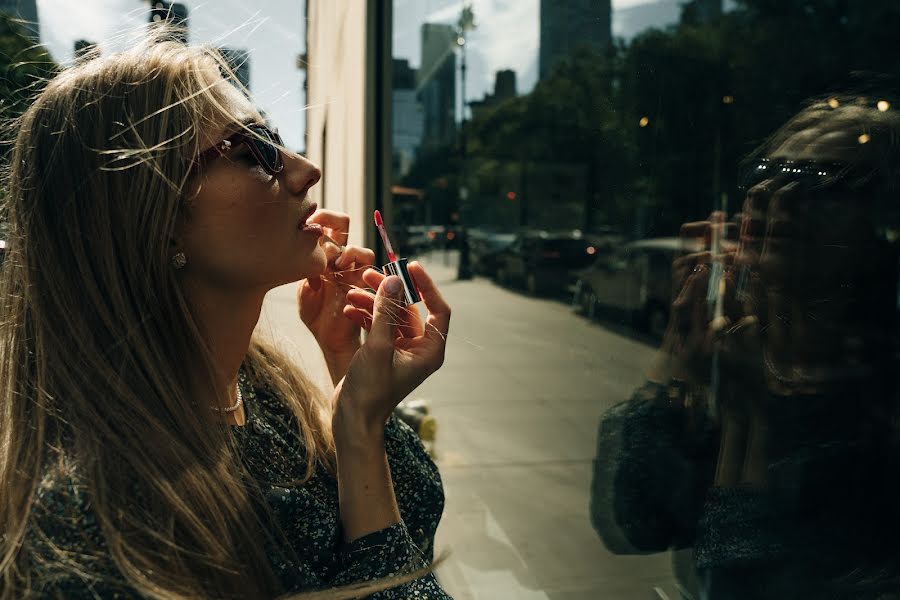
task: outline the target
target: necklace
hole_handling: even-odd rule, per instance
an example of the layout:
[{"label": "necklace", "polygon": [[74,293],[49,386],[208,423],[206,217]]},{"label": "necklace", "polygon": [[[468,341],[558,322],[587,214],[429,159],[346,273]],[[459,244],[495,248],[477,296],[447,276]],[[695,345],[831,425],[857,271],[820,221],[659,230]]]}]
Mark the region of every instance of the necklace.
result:
[{"label": "necklace", "polygon": [[242,392],[239,385],[236,385],[236,400],[235,404],[231,406],[226,408],[222,408],[213,406],[212,409],[218,412],[231,412],[235,411],[240,408],[243,402]]}]

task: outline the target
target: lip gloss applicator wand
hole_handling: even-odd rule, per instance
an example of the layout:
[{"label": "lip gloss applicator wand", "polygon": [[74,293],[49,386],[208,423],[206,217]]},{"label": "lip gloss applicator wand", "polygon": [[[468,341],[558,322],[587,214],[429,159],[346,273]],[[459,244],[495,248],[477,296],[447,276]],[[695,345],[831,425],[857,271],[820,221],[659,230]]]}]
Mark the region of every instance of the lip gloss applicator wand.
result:
[{"label": "lip gloss applicator wand", "polygon": [[399,277],[403,284],[403,299],[407,305],[415,304],[421,300],[413,280],[407,270],[408,264],[407,258],[397,258],[394,252],[387,233],[385,229],[383,220],[380,211],[376,210],[374,214],[375,223],[383,242],[388,256],[389,262],[382,269],[386,276],[395,275]]}]

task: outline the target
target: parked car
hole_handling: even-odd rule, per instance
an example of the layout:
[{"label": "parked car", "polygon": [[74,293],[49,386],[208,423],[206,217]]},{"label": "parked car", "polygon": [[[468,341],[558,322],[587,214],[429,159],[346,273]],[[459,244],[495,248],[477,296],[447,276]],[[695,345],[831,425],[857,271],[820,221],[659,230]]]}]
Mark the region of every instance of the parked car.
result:
[{"label": "parked car", "polygon": [[511,245],[497,254],[495,279],[503,285],[522,286],[532,295],[555,294],[563,294],[575,281],[575,272],[588,266],[594,259],[598,249],[577,231],[558,233],[543,231],[528,231],[517,234]]},{"label": "parked car", "polygon": [[672,293],[672,263],[677,254],[684,249],[683,242],[679,237],[640,240],[626,244],[610,254],[602,255],[591,265],[578,273],[574,288],[573,305],[592,319],[601,307],[627,313],[632,321],[656,336],[661,337],[667,326]]},{"label": "parked car", "polygon": [[490,232],[474,229],[469,231],[469,249],[472,268],[476,274],[494,278],[496,273],[500,254],[515,241],[515,234]]}]

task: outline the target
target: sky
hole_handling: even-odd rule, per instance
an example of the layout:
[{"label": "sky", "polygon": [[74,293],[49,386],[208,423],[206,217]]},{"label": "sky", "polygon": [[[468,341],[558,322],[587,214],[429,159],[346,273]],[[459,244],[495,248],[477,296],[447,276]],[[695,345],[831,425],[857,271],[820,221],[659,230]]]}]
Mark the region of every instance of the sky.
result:
[{"label": "sky", "polygon": [[[287,146],[302,149],[304,128],[302,91],[303,73],[296,68],[296,57],[302,50],[304,26],[303,3],[298,0],[261,0],[252,3],[245,0],[180,0],[190,8],[189,34],[191,43],[208,43],[249,49],[251,58],[251,90],[256,102],[279,128]],[[56,61],[66,64],[72,60],[74,42],[80,38],[98,42],[104,51],[116,50],[141,32],[148,20],[150,3],[138,0],[37,0],[42,41]]]},{"label": "sky", "polygon": [[[251,90],[255,100],[277,126],[289,147],[302,149],[305,123],[302,90],[304,73],[296,68],[296,57],[304,50],[304,0],[182,0],[190,10],[190,42],[215,44],[249,49],[251,58]],[[467,99],[477,99],[492,91],[495,71],[512,68],[517,73],[519,93],[527,93],[536,84],[540,0],[474,0],[473,6],[478,26],[468,37]],[[67,63],[72,60],[74,41],[81,39],[99,42],[103,51],[110,51],[122,46],[143,29],[148,20],[149,2],[141,0],[37,0],[42,42],[58,62]],[[462,0],[394,0],[394,56],[410,59],[415,67],[419,61],[420,27],[423,22],[455,23],[462,6]],[[677,3],[681,0],[613,0],[613,30],[617,35],[627,9],[652,3]],[[663,26],[676,13],[669,7],[653,24]]]}]

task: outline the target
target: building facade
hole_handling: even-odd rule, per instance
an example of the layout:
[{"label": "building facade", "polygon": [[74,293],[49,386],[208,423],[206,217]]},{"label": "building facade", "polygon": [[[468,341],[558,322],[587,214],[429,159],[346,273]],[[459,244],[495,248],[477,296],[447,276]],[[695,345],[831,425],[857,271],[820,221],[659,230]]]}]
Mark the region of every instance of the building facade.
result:
[{"label": "building facade", "polygon": [[371,219],[375,209],[381,210],[387,224],[393,223],[393,209],[390,197],[392,117],[391,113],[392,61],[390,49],[391,38],[383,32],[391,30],[392,2],[359,2],[355,0],[306,0],[307,53],[305,58],[308,92],[306,153],[309,159],[318,164],[323,172],[322,182],[311,189],[310,196],[321,207],[348,213],[351,217],[349,243],[378,248],[376,231]]},{"label": "building facade", "polygon": [[604,52],[611,42],[611,0],[540,0],[540,30],[539,75],[541,79],[545,78],[556,64],[570,55],[583,45],[599,52]]}]

